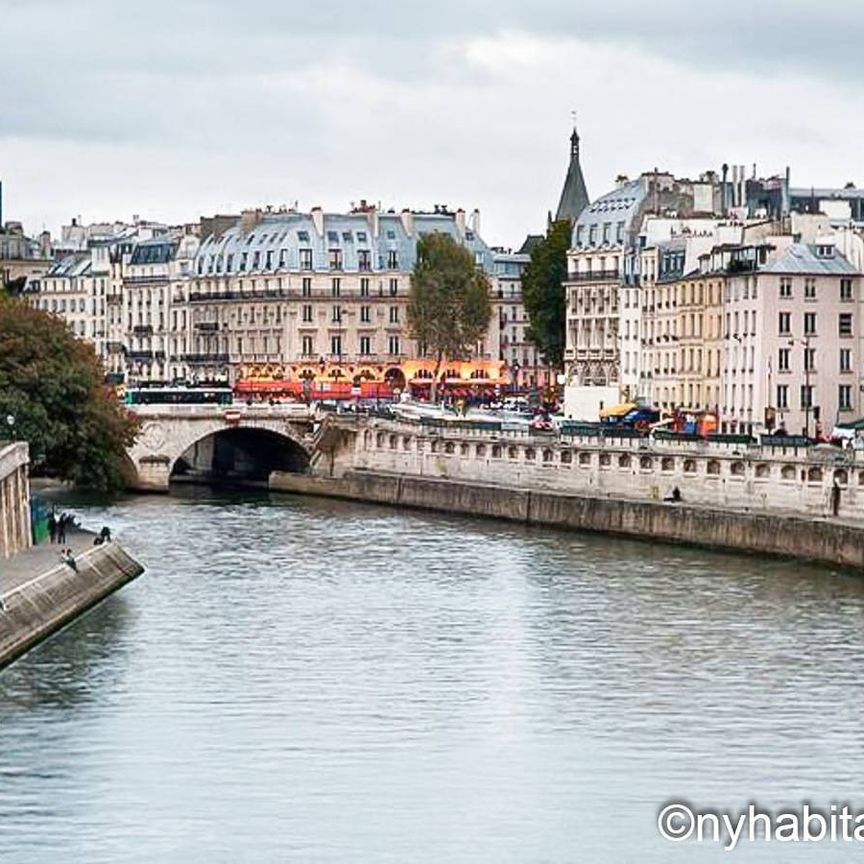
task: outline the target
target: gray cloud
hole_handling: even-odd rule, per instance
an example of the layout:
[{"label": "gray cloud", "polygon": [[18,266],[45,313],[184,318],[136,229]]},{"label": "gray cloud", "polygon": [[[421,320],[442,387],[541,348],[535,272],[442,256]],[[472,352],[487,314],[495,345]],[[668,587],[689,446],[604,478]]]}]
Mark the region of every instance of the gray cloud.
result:
[{"label": "gray cloud", "polygon": [[[440,0],[436,2],[265,0],[154,0],[133,5],[107,0],[0,0],[4,50],[0,54],[0,167],[13,188],[32,198],[26,211],[39,223],[56,218],[54,207],[104,218],[150,207],[152,217],[187,218],[199,210],[297,198],[343,206],[353,197],[381,198],[398,206],[446,201],[497,209],[502,231],[517,243],[519,230],[537,227],[556,195],[566,156],[567,112],[574,106],[586,114],[589,185],[596,191],[620,170],[635,171],[659,163],[678,170],[700,170],[718,159],[791,159],[777,150],[797,145],[800,158],[810,158],[827,143],[809,120],[814,94],[848,96],[863,74],[857,50],[864,25],[864,6],[844,0],[821,0],[818,7],[795,0],[730,0],[718,5],[685,0],[578,2],[571,0]],[[485,64],[464,50],[465,43],[504,42],[509,38],[538,40],[550,52],[549,65],[517,55]],[[724,92],[710,82],[680,95],[679,79],[733,73],[747,82],[742,92]],[[810,79],[809,103],[757,81]],[[751,128],[781,138],[776,148],[734,126],[741,99],[747,101]],[[634,64],[651,62],[674,63],[676,75],[647,77]],[[765,124],[752,123],[754,97],[770,102],[774,112]],[[714,120],[700,129],[696,109]],[[565,41],[572,60],[558,56]],[[734,154],[733,146],[758,151]]]}]

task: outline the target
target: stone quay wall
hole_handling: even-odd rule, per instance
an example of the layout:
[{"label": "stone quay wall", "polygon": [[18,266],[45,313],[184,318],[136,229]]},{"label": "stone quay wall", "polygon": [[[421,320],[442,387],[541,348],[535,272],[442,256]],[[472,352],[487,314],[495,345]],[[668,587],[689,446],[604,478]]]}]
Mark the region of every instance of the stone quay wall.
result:
[{"label": "stone quay wall", "polygon": [[[510,519],[521,522],[796,557],[858,568],[864,567],[864,458],[850,451],[678,442],[625,438],[617,439],[508,432],[367,418],[330,418],[318,438],[325,444],[313,459],[311,475],[272,474],[271,489]],[[676,486],[681,494],[681,503],[663,502]]]},{"label": "stone quay wall", "polygon": [[58,565],[43,573],[38,574],[5,594],[6,612],[0,612],[0,668],[8,664],[142,573],[143,567],[114,542],[90,548],[77,558],[78,573],[65,565]]},{"label": "stone quay wall", "polygon": [[0,442],[0,559],[7,559],[31,545],[31,530],[29,496],[29,448],[25,442]]},{"label": "stone quay wall", "polygon": [[702,442],[649,441],[639,438],[602,438],[520,432],[491,432],[482,429],[436,426],[366,417],[345,419],[334,416],[326,436],[332,441],[336,429],[341,434],[329,451],[313,457],[313,474],[336,476],[359,470],[507,486],[513,488],[584,495],[592,498],[661,501],[677,486],[685,503],[763,513],[820,517],[833,516],[834,503],[838,504],[837,518],[864,522],[864,453],[833,448],[766,447]]}]

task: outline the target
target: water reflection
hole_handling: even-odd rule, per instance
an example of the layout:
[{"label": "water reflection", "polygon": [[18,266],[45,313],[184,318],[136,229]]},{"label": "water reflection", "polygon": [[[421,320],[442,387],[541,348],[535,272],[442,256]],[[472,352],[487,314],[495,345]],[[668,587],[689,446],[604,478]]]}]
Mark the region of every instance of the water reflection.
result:
[{"label": "water reflection", "polygon": [[[802,565],[336,502],[185,490],[181,497],[78,503],[84,522],[107,525],[149,567],[146,576],[0,677],[0,859],[14,864],[58,857],[72,862],[352,861],[447,862],[697,862],[719,860],[719,849],[664,845],[655,834],[654,817],[661,803],[679,795],[714,808],[855,797],[864,764],[861,736],[864,582]],[[742,861],[801,861],[801,850],[765,846],[735,853]],[[845,860],[841,850],[820,850],[820,861]]]}]

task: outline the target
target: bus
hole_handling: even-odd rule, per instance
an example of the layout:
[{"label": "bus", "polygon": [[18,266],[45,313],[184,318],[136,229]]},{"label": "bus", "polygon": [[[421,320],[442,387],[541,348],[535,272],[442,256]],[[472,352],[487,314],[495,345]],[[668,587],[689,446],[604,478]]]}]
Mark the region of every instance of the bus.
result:
[{"label": "bus", "polygon": [[166,386],[162,387],[144,387],[127,389],[123,398],[124,404],[133,405],[161,404],[165,405],[178,404],[208,404],[231,405],[233,401],[233,392],[231,388],[226,386],[200,387],[189,387]]}]

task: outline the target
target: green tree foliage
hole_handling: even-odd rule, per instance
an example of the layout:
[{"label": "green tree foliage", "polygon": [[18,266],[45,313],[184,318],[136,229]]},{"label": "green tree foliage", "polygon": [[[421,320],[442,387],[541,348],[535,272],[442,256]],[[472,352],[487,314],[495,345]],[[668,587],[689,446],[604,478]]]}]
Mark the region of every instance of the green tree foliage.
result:
[{"label": "green tree foliage", "polygon": [[571,244],[572,224],[571,220],[561,220],[553,223],[548,230],[546,238],[540,241],[531,253],[531,259],[523,275],[522,282],[523,302],[529,317],[528,337],[537,345],[546,362],[554,366],[563,366],[565,343],[565,294],[564,283],[567,277],[567,251]]},{"label": "green tree foliage", "polygon": [[[0,436],[12,433],[16,439],[29,441],[31,462],[34,473],[54,476],[99,489],[118,488],[122,483],[121,471],[126,449],[133,442],[137,429],[137,420],[127,413],[112,391],[104,385],[104,371],[91,345],[75,338],[62,320],[17,301],[0,296]],[[7,425],[9,417],[14,418],[14,425]]]},{"label": "green tree foliage", "polygon": [[476,268],[472,254],[449,235],[434,232],[420,238],[417,245],[417,258],[412,275],[407,313],[412,336],[436,359],[435,382],[437,381],[443,359],[459,359],[470,355],[476,342],[485,335],[492,315],[489,281],[483,272]]}]

